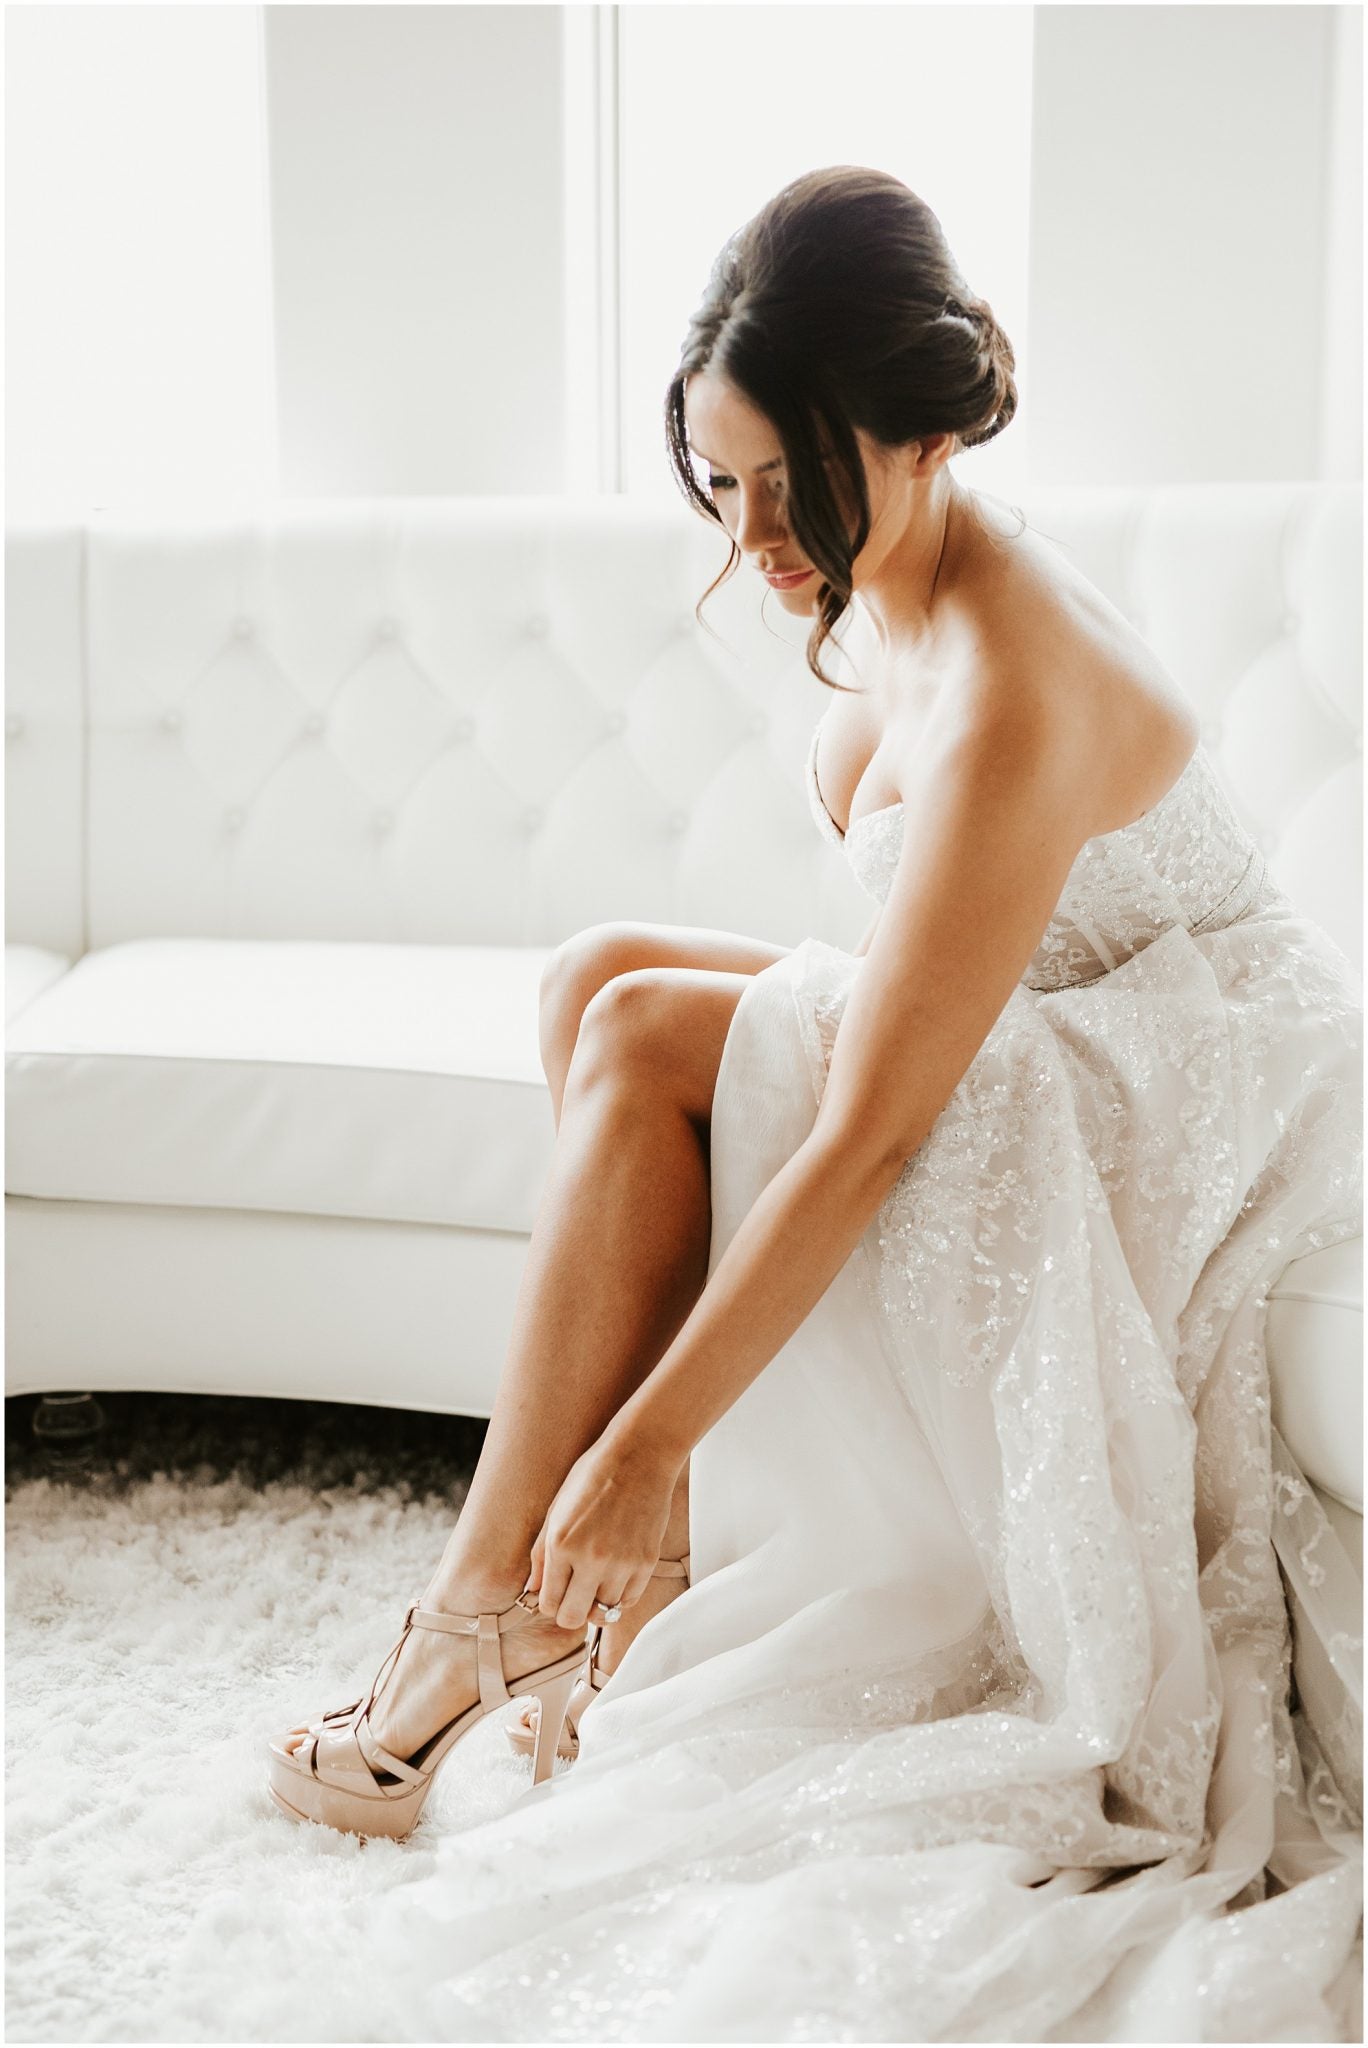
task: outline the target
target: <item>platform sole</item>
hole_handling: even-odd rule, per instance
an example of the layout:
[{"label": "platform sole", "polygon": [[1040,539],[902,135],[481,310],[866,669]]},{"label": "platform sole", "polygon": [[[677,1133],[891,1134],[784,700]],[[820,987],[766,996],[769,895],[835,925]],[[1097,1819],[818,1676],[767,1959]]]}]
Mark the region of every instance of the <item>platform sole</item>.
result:
[{"label": "platform sole", "polygon": [[362,1839],[387,1839],[404,1840],[416,1827],[422,1811],[400,1826],[398,1814],[390,1816],[391,1825],[369,1825],[357,1820],[342,1822],[335,1818],[326,1819],[290,1802],[278,1788],[275,1782],[268,1781],[267,1789],[276,1806],[289,1818],[295,1821],[327,1826],[334,1831],[353,1834]]}]

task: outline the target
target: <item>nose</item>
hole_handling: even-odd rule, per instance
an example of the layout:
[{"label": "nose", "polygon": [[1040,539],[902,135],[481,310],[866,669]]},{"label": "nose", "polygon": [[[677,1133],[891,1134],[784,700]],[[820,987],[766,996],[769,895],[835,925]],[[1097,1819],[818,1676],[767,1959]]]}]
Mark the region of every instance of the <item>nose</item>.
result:
[{"label": "nose", "polygon": [[787,542],[787,524],[782,503],[773,490],[760,487],[749,489],[743,484],[738,487],[739,506],[733,538],[743,553],[754,556],[764,550],[778,553]]}]

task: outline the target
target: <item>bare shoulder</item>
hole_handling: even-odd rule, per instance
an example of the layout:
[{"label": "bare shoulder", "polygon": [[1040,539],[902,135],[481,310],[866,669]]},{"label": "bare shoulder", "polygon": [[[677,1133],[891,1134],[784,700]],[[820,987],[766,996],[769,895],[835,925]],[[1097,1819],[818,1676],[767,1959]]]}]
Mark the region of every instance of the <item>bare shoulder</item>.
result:
[{"label": "bare shoulder", "polygon": [[1006,516],[999,505],[977,501],[987,531],[967,546],[952,595],[962,651],[961,702],[966,720],[1009,741],[1017,733],[1057,752],[1068,786],[1076,793],[1083,836],[1112,831],[1148,811],[1180,775],[1198,744],[1199,724],[1187,699],[1130,621],[1051,542]]}]

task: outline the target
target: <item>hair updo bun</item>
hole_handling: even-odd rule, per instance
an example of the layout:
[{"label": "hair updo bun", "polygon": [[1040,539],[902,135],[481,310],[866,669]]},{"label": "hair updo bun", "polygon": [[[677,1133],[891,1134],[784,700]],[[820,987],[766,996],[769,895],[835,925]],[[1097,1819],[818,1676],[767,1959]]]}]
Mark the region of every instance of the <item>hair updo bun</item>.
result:
[{"label": "hair updo bun", "polygon": [[[810,172],[785,187],[726,242],[713,265],[705,296],[692,318],[665,400],[666,444],[676,479],[693,507],[720,525],[720,513],[695,476],[689,449],[683,399],[689,375],[710,367],[769,419],[780,439],[788,481],[788,512],[794,536],[823,580],[806,658],[814,675],[835,688],[816,657],[852,597],[852,566],[869,533],[870,511],[855,428],[891,448],[944,431],[955,435],[955,453],[987,444],[1009,424],[1017,409],[1014,351],[989,303],[968,290],[931,207],[893,175],[852,165]],[[851,534],[823,457],[828,448],[858,516]],[[733,573],[741,557],[734,544],[730,559],[699,605]]]},{"label": "hair updo bun", "polygon": [[1016,412],[1015,357],[1011,342],[986,300],[971,296],[948,300],[945,317],[962,322],[972,330],[972,345],[985,398],[986,416],[982,427],[955,430],[959,448],[982,446],[997,436],[1010,421]]}]

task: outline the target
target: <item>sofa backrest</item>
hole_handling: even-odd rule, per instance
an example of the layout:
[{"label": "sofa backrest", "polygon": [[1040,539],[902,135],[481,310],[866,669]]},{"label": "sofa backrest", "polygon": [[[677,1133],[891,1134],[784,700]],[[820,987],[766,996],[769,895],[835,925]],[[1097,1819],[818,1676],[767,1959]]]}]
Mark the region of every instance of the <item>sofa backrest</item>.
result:
[{"label": "sofa backrest", "polygon": [[[840,854],[814,831],[801,783],[802,754],[829,692],[805,670],[801,632],[743,568],[694,618],[694,604],[727,559],[724,540],[683,506],[618,498],[281,501],[252,516],[188,522],[99,514],[84,528],[12,528],[7,536],[7,938],[69,954],[154,935],[548,944],[602,919],[637,918],[726,927],[790,945],[808,933],[852,944],[868,911]],[[1011,501],[1128,615],[1193,702],[1232,800],[1299,904],[1360,958],[1361,490],[1349,483],[1039,489]]]}]

